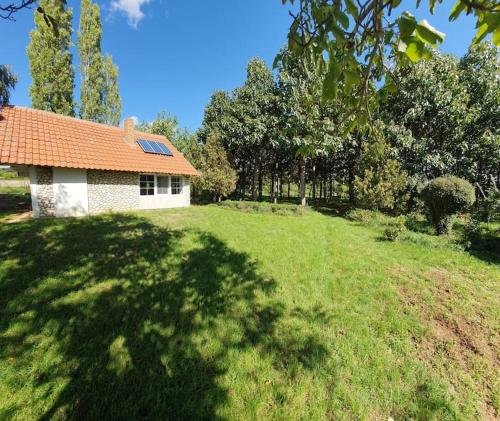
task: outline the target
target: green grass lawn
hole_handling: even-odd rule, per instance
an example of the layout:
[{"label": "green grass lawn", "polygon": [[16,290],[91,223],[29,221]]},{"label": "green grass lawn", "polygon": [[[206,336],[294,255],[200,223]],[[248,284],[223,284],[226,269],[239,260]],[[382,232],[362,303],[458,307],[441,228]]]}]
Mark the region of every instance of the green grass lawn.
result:
[{"label": "green grass lawn", "polygon": [[382,228],[374,223],[366,226],[313,210],[300,216],[245,213],[212,205],[178,209],[60,220],[46,219],[0,225],[0,419],[305,419],[455,419],[494,418],[500,416],[500,332],[500,268],[497,260],[456,250],[446,239],[410,232],[399,242],[381,241]]},{"label": "green grass lawn", "polygon": [[24,186],[22,187],[0,187],[0,223],[2,223],[5,218],[10,216],[14,213],[23,212],[29,210],[31,202],[30,195],[30,190],[28,186]]},{"label": "green grass lawn", "polygon": [[0,180],[28,180],[28,177],[22,177],[18,175],[17,171],[14,171],[10,169],[0,169]]}]

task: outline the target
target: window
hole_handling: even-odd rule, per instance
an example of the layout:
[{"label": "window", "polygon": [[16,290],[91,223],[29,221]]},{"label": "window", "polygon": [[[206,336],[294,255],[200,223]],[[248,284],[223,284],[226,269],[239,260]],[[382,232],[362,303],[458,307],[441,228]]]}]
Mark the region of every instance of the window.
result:
[{"label": "window", "polygon": [[154,175],[140,175],[140,195],[154,195]]},{"label": "window", "polygon": [[167,194],[169,193],[168,188],[169,190],[169,177],[167,176],[157,176],[157,193],[160,194]]},{"label": "window", "polygon": [[171,179],[171,186],[172,194],[181,194],[182,192],[182,178],[178,176],[172,176]]}]

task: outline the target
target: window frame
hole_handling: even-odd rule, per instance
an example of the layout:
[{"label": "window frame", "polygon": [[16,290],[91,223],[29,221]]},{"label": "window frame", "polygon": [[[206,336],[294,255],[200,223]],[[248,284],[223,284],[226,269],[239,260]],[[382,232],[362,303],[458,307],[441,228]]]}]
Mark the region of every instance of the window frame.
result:
[{"label": "window frame", "polygon": [[[170,191],[172,195],[181,195],[183,191],[183,177],[181,176],[170,176]],[[174,186],[174,178],[177,179],[178,179],[178,186]]]},{"label": "window frame", "polygon": [[[139,192],[140,196],[154,196],[156,193],[156,178],[154,174],[140,173],[139,176]],[[144,180],[141,178],[146,177],[149,179]],[[142,183],[146,183],[145,187]],[[143,191],[147,191],[144,194]],[[151,182],[151,179],[148,178],[153,178]]]},{"label": "window frame", "polygon": [[[157,195],[166,195],[170,194],[171,189],[171,185],[170,176],[166,175],[157,175],[156,178]],[[165,179],[166,181],[166,186],[160,186],[160,179]],[[160,191],[160,189],[165,189],[165,191]]]}]

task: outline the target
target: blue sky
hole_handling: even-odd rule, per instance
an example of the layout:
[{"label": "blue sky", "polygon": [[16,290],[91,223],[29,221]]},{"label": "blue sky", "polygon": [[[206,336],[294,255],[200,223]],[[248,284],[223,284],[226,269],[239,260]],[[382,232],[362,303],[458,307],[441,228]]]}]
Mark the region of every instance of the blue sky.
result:
[{"label": "blue sky", "polygon": [[[160,110],[166,110],[178,116],[180,124],[194,131],[201,125],[204,107],[213,91],[218,89],[231,90],[244,81],[246,63],[253,57],[262,57],[270,66],[279,47],[285,44],[287,30],[290,24],[289,7],[281,5],[281,0],[99,0],[103,24],[103,51],[112,55],[119,68],[119,81],[123,104],[123,117],[137,116],[139,120],[152,120]],[[11,99],[12,104],[29,106],[31,102],[28,93],[28,88],[31,82],[25,49],[29,41],[29,33],[33,26],[33,11],[23,11],[18,14],[16,22],[0,21],[1,56],[0,63],[10,63],[20,79]],[[468,16],[450,25],[447,17],[453,2],[446,1],[438,7],[434,16],[426,12],[427,2],[417,12],[414,7],[415,1],[405,0],[395,15],[404,10],[409,10],[419,19],[424,18],[447,35],[442,50],[460,56],[464,54],[474,34],[474,20]],[[68,4],[74,10],[74,29],[78,28],[79,10],[79,0],[68,0]],[[76,71],[76,94],[78,98],[79,75]],[[75,68],[78,64],[77,52],[73,48]],[[76,30],[73,38],[76,43]]]}]

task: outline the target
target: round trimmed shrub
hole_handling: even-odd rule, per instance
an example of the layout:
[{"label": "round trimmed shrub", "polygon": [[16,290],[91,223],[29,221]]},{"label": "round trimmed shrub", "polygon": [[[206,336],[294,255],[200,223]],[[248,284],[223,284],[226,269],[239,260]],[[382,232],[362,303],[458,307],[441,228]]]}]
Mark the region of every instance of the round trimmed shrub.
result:
[{"label": "round trimmed shrub", "polygon": [[421,196],[426,206],[430,220],[436,230],[437,234],[446,234],[450,232],[452,227],[453,217],[458,213],[464,211],[474,203],[475,199],[475,191],[473,186],[467,181],[457,177],[451,176],[446,176],[434,179],[427,184],[421,192]]}]

